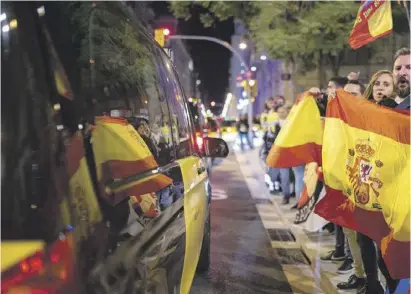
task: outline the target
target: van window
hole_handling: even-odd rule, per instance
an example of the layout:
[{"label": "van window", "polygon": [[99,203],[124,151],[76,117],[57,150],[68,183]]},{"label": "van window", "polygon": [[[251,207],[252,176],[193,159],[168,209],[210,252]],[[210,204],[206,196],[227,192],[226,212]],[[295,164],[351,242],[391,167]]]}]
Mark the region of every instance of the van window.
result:
[{"label": "van window", "polygon": [[[2,21],[1,42],[2,81],[1,94],[1,204],[2,239],[38,239],[48,241],[52,241],[63,228],[64,223],[69,225],[70,217],[62,211],[63,195],[68,195],[65,189],[64,164],[60,159],[60,143],[57,138],[57,129],[53,117],[53,109],[50,96],[51,90],[48,82],[44,64],[43,55],[37,38],[39,32],[36,28],[36,16],[28,12],[27,7],[17,6],[11,2],[4,2],[2,6],[2,13],[6,15],[6,19]],[[60,188],[56,190],[57,182],[61,184]]]},{"label": "van window", "polygon": [[170,115],[174,143],[176,148],[177,158],[184,158],[194,153],[193,144],[193,129],[192,122],[185,97],[185,95],[180,86],[177,75],[170,60],[161,49],[157,49],[158,54],[157,55],[160,60],[161,68],[160,72],[164,89],[165,89],[170,109],[171,117]]},{"label": "van window", "polygon": [[[173,199],[175,194],[166,193],[171,189],[172,179],[161,174],[153,175],[153,171],[174,161],[175,155],[172,138],[170,112],[168,107],[166,94],[160,82],[160,64],[153,53],[155,47],[139,22],[133,18],[125,5],[112,2],[55,2],[46,7],[45,21],[54,45],[68,77],[73,95],[73,104],[78,117],[78,122],[83,128],[88,162],[96,187],[103,213],[115,230],[120,230],[128,225],[137,214],[139,220],[148,221],[158,216],[161,211],[167,207],[165,199]],[[131,178],[136,179],[131,183],[123,184]],[[114,182],[122,184],[115,187]],[[138,230],[143,228],[138,224]]]}]

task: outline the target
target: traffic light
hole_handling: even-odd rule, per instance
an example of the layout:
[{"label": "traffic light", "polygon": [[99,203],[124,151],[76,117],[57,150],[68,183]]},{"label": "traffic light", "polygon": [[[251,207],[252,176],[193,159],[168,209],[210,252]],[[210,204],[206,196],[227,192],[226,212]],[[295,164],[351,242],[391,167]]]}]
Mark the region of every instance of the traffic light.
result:
[{"label": "traffic light", "polygon": [[170,29],[166,28],[157,28],[159,29],[155,29],[155,39],[159,44],[161,47],[165,47],[168,42],[168,38],[171,34],[171,33]]}]

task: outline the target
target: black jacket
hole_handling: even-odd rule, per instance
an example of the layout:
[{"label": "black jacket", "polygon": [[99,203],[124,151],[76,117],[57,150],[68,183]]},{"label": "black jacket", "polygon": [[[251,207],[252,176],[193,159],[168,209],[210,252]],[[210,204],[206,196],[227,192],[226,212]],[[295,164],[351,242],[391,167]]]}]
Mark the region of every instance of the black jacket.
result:
[{"label": "black jacket", "polygon": [[269,131],[265,132],[263,139],[264,143],[265,150],[265,154],[267,155],[273,144],[281,129],[281,128],[278,122],[275,125],[275,131],[273,132]]},{"label": "black jacket", "polygon": [[[249,129],[249,127],[248,120],[246,119],[241,119],[238,123],[237,125],[237,129],[239,133],[248,133]],[[241,124],[242,126],[243,124],[246,129],[245,131],[240,131]]]},{"label": "black jacket", "polygon": [[409,110],[410,108],[410,95],[407,95],[409,96],[405,98],[401,103],[397,105],[396,109],[405,110]]}]

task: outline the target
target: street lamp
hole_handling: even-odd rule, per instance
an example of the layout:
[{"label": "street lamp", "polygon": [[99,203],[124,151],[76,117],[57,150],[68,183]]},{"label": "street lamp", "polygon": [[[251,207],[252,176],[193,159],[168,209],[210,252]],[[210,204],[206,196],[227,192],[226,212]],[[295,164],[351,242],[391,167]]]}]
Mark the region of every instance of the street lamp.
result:
[{"label": "street lamp", "polygon": [[196,83],[196,85],[200,85],[201,84],[201,80],[197,80]]},{"label": "street lamp", "polygon": [[214,101],[213,102],[212,100],[211,105],[213,108],[216,104],[216,102]]},{"label": "street lamp", "polygon": [[247,48],[247,44],[243,41],[239,44],[239,48],[242,50],[245,50]]},{"label": "street lamp", "polygon": [[261,55],[260,58],[262,60],[266,60],[267,58],[267,56],[265,55]]},{"label": "street lamp", "polygon": [[256,66],[252,66],[251,69],[251,71],[256,71],[257,69],[257,67]]},{"label": "street lamp", "polygon": [[[246,71],[249,71],[249,68],[242,55],[236,50],[227,42],[221,40],[217,38],[207,36],[191,35],[190,36],[184,35],[172,35],[168,38],[170,39],[174,39],[193,40],[200,40],[213,42],[219,44],[223,46],[232,52],[234,56],[235,56],[240,60]],[[248,121],[251,126],[252,124],[252,109],[251,104],[250,102],[250,107],[248,107]],[[252,128],[249,129],[249,135],[251,139],[252,133]],[[246,95],[247,97],[247,92]]]}]

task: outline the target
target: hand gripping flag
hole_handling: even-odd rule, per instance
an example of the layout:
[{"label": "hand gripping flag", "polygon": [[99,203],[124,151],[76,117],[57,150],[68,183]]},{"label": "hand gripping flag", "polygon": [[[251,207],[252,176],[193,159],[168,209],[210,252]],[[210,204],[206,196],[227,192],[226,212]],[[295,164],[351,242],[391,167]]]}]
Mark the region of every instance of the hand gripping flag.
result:
[{"label": "hand gripping flag", "polygon": [[266,161],[269,166],[276,168],[285,168],[299,166],[311,162],[316,162],[320,164],[321,160],[321,149],[323,128],[319,111],[314,97],[305,93],[303,97],[292,108],[285,124],[281,129],[269,153]]},{"label": "hand gripping flag", "polygon": [[371,42],[388,34],[392,31],[393,24],[392,20],[391,3],[390,1],[377,1],[363,0],[359,9],[355,23],[349,38],[349,44],[353,49],[357,49]]},{"label": "hand gripping flag", "polygon": [[[124,118],[102,117],[97,117],[95,129],[92,133],[93,146],[93,150],[95,157],[97,171],[97,175],[102,195],[108,202],[114,205],[133,195],[137,198],[137,202],[142,202],[141,196],[150,193],[154,193],[172,184],[172,179],[162,174],[157,171],[158,164],[144,141],[134,128]],[[115,181],[122,181],[130,178],[135,180],[127,181],[127,184],[112,189],[107,187],[107,183]]]},{"label": "hand gripping flag", "polygon": [[377,242],[382,251],[385,262],[392,277],[396,279],[410,277],[410,127],[410,118],[407,113],[383,107],[354,97],[341,90],[337,90],[337,97],[328,103],[324,132],[322,151],[323,174],[327,193],[323,200],[318,202],[315,208],[316,213],[329,221],[365,234]]}]

